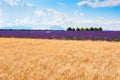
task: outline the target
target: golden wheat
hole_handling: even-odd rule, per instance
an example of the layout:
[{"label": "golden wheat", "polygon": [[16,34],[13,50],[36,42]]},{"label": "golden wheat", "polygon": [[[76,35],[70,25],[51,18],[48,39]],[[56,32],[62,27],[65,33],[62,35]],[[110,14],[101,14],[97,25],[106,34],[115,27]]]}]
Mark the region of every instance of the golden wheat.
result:
[{"label": "golden wheat", "polygon": [[98,41],[85,41],[67,40],[57,40],[37,39],[32,39],[4,38],[0,38],[0,80],[120,80],[120,42],[116,42]]}]

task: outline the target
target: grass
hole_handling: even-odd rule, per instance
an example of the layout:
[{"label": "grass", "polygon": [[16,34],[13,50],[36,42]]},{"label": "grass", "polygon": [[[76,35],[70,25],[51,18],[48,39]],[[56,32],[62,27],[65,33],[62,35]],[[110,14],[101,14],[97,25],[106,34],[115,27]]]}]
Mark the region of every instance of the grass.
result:
[{"label": "grass", "polygon": [[85,41],[67,40],[53,40],[43,39],[39,39],[11,38],[0,38],[0,80],[120,80],[120,42],[116,42],[98,41]]}]

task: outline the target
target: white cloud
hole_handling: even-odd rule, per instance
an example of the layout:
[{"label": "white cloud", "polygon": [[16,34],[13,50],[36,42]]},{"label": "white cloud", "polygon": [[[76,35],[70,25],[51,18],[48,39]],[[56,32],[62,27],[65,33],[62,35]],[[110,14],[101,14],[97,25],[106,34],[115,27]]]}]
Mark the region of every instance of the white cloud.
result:
[{"label": "white cloud", "polygon": [[34,7],[35,5],[31,3],[26,3],[22,0],[5,0],[3,1],[12,7],[19,6],[23,6]]},{"label": "white cloud", "polygon": [[6,26],[10,27],[13,26],[13,27],[16,26],[14,27],[18,26],[29,27],[33,28],[32,27],[34,28],[32,29],[36,28],[32,26],[34,26],[38,24],[36,23],[35,19],[32,19],[32,18],[28,16],[20,19],[16,19],[14,22],[10,22],[6,23]]},{"label": "white cloud", "polygon": [[26,3],[26,6],[32,7],[36,6],[34,4],[30,3]]},{"label": "white cloud", "polygon": [[3,21],[2,20],[2,9],[0,9],[0,26],[1,26]]},{"label": "white cloud", "polygon": [[82,12],[81,11],[80,16],[83,16],[85,14]]},{"label": "white cloud", "polygon": [[5,2],[11,6],[12,7],[19,6],[17,5],[22,5],[23,4],[23,0],[4,0],[4,2]]},{"label": "white cloud", "polygon": [[[37,10],[38,14],[37,12],[37,16],[42,16],[40,17],[45,16],[51,18],[55,18],[64,17],[66,15],[64,13],[56,11],[57,10],[51,9],[44,9],[40,10]],[[35,10],[35,12],[36,12],[36,11]]]},{"label": "white cloud", "polygon": [[43,9],[41,10],[35,10],[34,13],[38,16],[46,16],[47,15],[47,11]]},{"label": "white cloud", "polygon": [[83,6],[87,5],[94,8],[101,7],[106,7],[119,6],[120,4],[120,0],[103,0],[105,1],[96,0],[92,1],[94,0],[83,0],[85,1],[81,1],[76,4],[79,6]]},{"label": "white cloud", "polygon": [[2,9],[0,9],[0,18],[2,15]]},{"label": "white cloud", "polygon": [[36,24],[35,20],[31,20],[29,16],[26,17],[22,19],[16,19],[15,21],[15,25],[16,25],[29,26],[35,25]]},{"label": "white cloud", "polygon": [[104,17],[100,16],[99,15],[98,20],[104,20]]},{"label": "white cloud", "polygon": [[37,17],[40,22],[41,20],[41,25],[45,25],[49,26],[56,25],[63,25],[67,16],[65,14],[52,9],[41,9],[43,10],[38,10],[34,11],[34,12]]},{"label": "white cloud", "polygon": [[56,3],[61,6],[65,6],[65,4],[61,2]]},{"label": "white cloud", "polygon": [[16,26],[12,23],[8,23],[5,25],[10,26]]},{"label": "white cloud", "polygon": [[82,12],[77,11],[79,10],[75,10],[74,13],[75,16],[81,17],[85,14]]}]

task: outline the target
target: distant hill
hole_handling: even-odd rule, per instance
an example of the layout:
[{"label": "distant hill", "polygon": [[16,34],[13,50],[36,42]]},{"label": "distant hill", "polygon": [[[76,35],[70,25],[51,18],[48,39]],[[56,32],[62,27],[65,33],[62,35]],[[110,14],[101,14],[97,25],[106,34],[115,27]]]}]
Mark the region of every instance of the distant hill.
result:
[{"label": "distant hill", "polygon": [[[1,27],[0,29],[12,29],[15,30],[13,29],[18,30],[35,30],[30,27],[22,26],[8,26],[6,27]],[[55,26],[51,26],[45,30],[65,30],[63,27],[54,25]],[[40,30],[40,29],[39,28],[39,30]]]},{"label": "distant hill", "polygon": [[23,29],[32,30],[32,28],[31,27],[21,26],[7,26],[9,27],[4,27],[0,28],[1,29]]},{"label": "distant hill", "polygon": [[54,25],[54,26],[49,27],[48,30],[65,30],[63,27]]}]

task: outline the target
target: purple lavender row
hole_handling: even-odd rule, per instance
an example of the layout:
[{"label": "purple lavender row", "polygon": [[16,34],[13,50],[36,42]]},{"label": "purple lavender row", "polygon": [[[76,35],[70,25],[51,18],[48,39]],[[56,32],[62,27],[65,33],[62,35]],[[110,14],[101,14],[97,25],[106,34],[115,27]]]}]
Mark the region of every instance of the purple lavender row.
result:
[{"label": "purple lavender row", "polygon": [[45,38],[49,39],[53,38],[58,39],[73,39],[88,40],[107,40],[111,41],[112,40],[120,40],[120,31],[42,31],[36,30],[38,31],[32,30],[23,30],[25,31],[19,30],[13,30],[9,31],[5,30],[1,30],[0,33],[0,37],[13,37],[28,38]]}]

